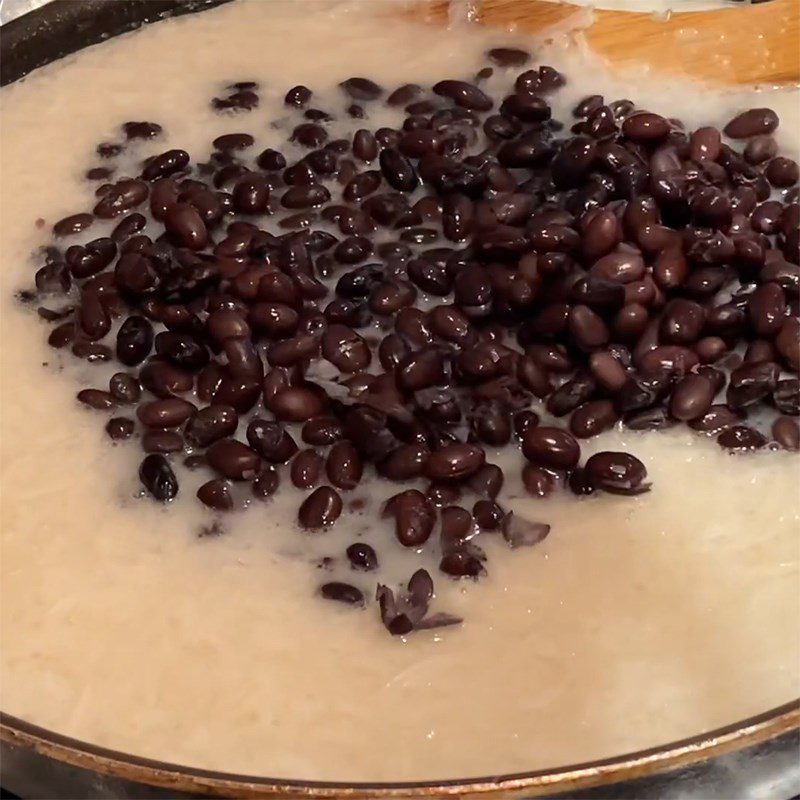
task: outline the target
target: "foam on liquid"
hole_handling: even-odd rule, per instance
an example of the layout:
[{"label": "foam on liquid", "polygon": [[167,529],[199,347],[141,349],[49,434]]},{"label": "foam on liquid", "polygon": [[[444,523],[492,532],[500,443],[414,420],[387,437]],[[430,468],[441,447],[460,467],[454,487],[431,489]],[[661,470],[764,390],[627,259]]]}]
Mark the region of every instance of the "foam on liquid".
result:
[{"label": "foam on liquid", "polygon": [[[329,534],[303,534],[294,527],[297,493],[225,518],[225,536],[197,538],[212,518],[193,497],[202,476],[187,479],[169,509],[134,497],[138,445],[111,446],[103,431],[104,415],[77,407],[77,377],[103,375],[103,369],[63,360],[45,344],[46,326],[12,297],[31,283],[38,262],[30,258],[57,218],[93,206],[92,187],[81,179],[98,141],[116,138],[120,122],[140,118],[163,123],[167,136],[141,148],[137,158],[175,145],[201,161],[220,132],[251,131],[260,148],[286,145],[269,123],[287,117],[281,101],[287,87],[304,82],[315,90],[315,105],[341,115],[346,103],[335,84],[352,75],[368,75],[387,86],[474,75],[488,46],[515,39],[466,25],[450,32],[386,21],[376,3],[244,2],[160,24],[82,52],[3,90],[0,161],[0,402],[0,682],[3,710],[64,734],[147,757],[240,773],[323,780],[423,780],[525,771],[611,756],[702,732],[790,701],[800,691],[800,508],[797,461],[785,454],[726,455],[715,444],[689,432],[607,433],[583,449],[629,449],[645,462],[655,488],[643,497],[515,499],[514,509],[552,524],[551,536],[538,547],[510,554],[499,540],[487,542],[489,577],[477,583],[436,579],[435,608],[464,616],[464,626],[397,640],[381,629],[374,606],[363,612],[318,600],[314,589],[329,576],[311,563],[328,554],[342,562],[344,548],[359,536],[376,544],[385,575],[408,576],[418,561],[399,546],[372,510],[397,488],[369,481],[351,494],[369,501],[363,514],[345,514]],[[580,96],[598,92],[683,118],[689,127],[722,122],[755,99],[604,74],[596,65],[557,45],[539,59],[564,69],[571,80],[558,99],[561,118]],[[211,113],[207,102],[230,80],[259,80],[262,106],[232,119]],[[775,92],[766,101],[781,113],[780,144],[797,152],[798,97]],[[335,567],[370,594],[375,580]],[[378,107],[370,110],[370,127],[381,125]],[[522,456],[505,456],[517,474]],[[353,123],[332,124],[332,138]]]}]

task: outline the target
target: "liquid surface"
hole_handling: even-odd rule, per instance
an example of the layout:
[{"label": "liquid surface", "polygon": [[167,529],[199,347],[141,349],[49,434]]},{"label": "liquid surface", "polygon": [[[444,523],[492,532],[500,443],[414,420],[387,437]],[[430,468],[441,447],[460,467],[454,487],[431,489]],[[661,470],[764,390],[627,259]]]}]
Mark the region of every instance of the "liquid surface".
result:
[{"label": "liquid surface", "polygon": [[[92,204],[92,187],[82,179],[97,142],[114,138],[126,119],[161,122],[167,136],[139,151],[137,157],[176,146],[202,161],[219,132],[250,131],[262,149],[284,138],[269,125],[287,115],[280,100],[288,87],[305,82],[319,95],[318,105],[340,114],[347,103],[335,85],[352,74],[368,76],[388,86],[475,74],[486,48],[511,39],[483,30],[414,28],[366,14],[365,3],[239,3],[157,25],[84,52],[2,91],[0,217],[1,516],[0,675],[3,710],[61,733],[142,756],[226,771],[300,779],[363,781],[441,779],[532,770],[605,757],[700,733],[792,700],[800,689],[798,464],[788,454],[726,455],[712,442],[687,432],[604,434],[584,449],[628,449],[644,461],[655,488],[642,497],[516,499],[514,509],[553,525],[551,535],[536,548],[509,553],[501,541],[489,542],[489,576],[477,584],[439,580],[433,608],[464,616],[464,626],[397,639],[386,635],[373,608],[360,612],[313,597],[326,574],[312,566],[323,555],[342,561],[344,548],[358,538],[374,542],[388,573],[407,576],[413,563],[371,511],[397,488],[368,482],[351,494],[368,502],[363,514],[345,513],[331,532],[314,537],[295,529],[293,494],[225,519],[224,536],[197,536],[212,518],[197,504],[191,483],[168,509],[135,497],[138,444],[110,447],[100,414],[77,407],[77,373],[102,385],[101,368],[62,363],[45,342],[44,324],[12,298],[40,264],[31,258],[56,219]],[[634,97],[641,106],[682,117],[689,126],[722,122],[754,99],[614,80],[557,46],[541,60],[564,69],[571,80],[558,102],[568,108],[587,93]],[[262,83],[260,109],[232,120],[211,113],[208,100],[234,79]],[[797,97],[774,95],[768,101],[782,116],[779,141],[796,153]],[[369,595],[373,579],[349,575]]]}]

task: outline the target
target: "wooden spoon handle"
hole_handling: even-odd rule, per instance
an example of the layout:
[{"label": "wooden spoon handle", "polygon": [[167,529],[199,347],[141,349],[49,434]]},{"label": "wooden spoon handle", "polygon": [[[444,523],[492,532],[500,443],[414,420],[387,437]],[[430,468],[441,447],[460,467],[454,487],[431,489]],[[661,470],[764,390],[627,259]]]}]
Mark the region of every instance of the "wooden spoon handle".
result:
[{"label": "wooden spoon handle", "polygon": [[[600,10],[594,11],[594,23],[585,30],[586,39],[593,49],[615,66],[627,67],[638,62],[647,62],[654,72],[688,75],[721,84],[783,84],[800,82],[800,0],[774,0],[762,4],[737,3],[720,10],[672,13],[666,20],[647,13]],[[532,0],[478,0],[477,22],[539,34],[580,11],[575,6]],[[446,23],[448,19],[448,0],[424,0],[409,12],[413,17]]]}]

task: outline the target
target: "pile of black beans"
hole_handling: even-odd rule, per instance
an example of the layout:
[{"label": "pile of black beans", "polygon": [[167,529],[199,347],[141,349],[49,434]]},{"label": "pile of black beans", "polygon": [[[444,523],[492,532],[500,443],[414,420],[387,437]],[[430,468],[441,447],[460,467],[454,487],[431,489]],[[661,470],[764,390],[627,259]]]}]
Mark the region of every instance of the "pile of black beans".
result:
[{"label": "pile of black beans", "polygon": [[[577,105],[569,129],[552,117],[548,99],[566,80],[548,65],[523,70],[505,97],[486,95],[480,82],[495,70],[522,69],[531,58],[520,49],[496,48],[474,82],[446,78],[428,89],[412,84],[388,89],[360,76],[340,84],[353,136],[330,138],[331,112],[315,107],[311,89],[297,85],[285,94],[291,142],[305,153],[291,164],[276,148],[258,153],[253,135],[233,132],[214,139],[211,157],[197,164],[180,148],[146,159],[136,177],[114,177],[113,166],[92,167],[86,177],[99,181],[94,209],[60,220],[35,281],[40,315],[53,324],[48,343],[83,359],[120,365],[107,387],[80,390],[79,401],[109,414],[106,430],[114,441],[137,437],[145,452],[138,475],[146,492],[161,502],[177,496],[181,468],[208,468],[215,475],[196,492],[200,502],[220,512],[240,506],[243,484],[257,498],[269,498],[284,479],[309,492],[298,508],[298,525],[310,531],[329,529],[343,512],[343,497],[370,472],[402,485],[384,508],[403,546],[422,549],[438,525],[442,573],[458,577],[483,575],[485,555],[474,542],[475,532],[500,531],[512,547],[538,543],[549,526],[516,517],[496,502],[505,477],[485,452],[515,442],[522,448],[524,488],[538,498],[562,487],[580,496],[600,491],[633,496],[649,489],[645,466],[630,453],[600,452],[582,463],[580,442],[619,425],[650,431],[684,423],[733,452],[800,447],[800,320],[798,164],[776,151],[777,115],[767,107],[745,110],[724,126],[686,130],[681,122],[594,94]],[[458,621],[442,614],[423,620],[433,589],[427,571],[397,595],[381,586],[378,597],[383,621],[393,634]],[[259,86],[249,82],[232,84],[211,105],[222,114],[258,113]],[[96,151],[106,164],[141,140],[163,135],[155,122],[127,122],[119,142],[103,142]],[[398,128],[369,128],[370,110],[381,103],[406,112]],[[101,220],[116,221],[110,236],[67,247],[68,238]],[[379,564],[373,547],[355,542],[346,553],[354,568],[371,571]],[[346,583],[328,583],[321,595],[341,602],[364,603],[363,593]],[[457,504],[464,490],[478,498],[470,508]]]}]

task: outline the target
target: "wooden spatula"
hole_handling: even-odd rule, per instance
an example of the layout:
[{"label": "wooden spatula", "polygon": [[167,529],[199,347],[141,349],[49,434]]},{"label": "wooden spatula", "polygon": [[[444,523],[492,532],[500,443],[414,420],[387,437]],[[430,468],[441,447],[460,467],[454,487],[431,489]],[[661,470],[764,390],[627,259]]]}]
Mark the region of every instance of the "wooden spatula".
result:
[{"label": "wooden spatula", "polygon": [[[603,10],[593,11],[594,21],[584,32],[589,45],[613,65],[623,67],[645,61],[655,70],[670,74],[686,74],[716,83],[727,84],[783,84],[800,82],[800,0],[774,0],[764,3],[733,3],[719,10],[671,13],[666,19],[647,13]],[[567,3],[554,3],[543,0],[475,0],[476,22],[540,34],[552,26],[562,24],[580,9]],[[407,13],[418,19],[445,23],[448,19],[448,0],[422,0]],[[673,6],[680,7],[682,0],[674,0]]]}]

